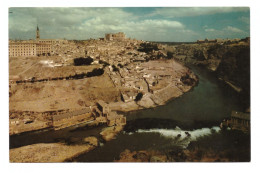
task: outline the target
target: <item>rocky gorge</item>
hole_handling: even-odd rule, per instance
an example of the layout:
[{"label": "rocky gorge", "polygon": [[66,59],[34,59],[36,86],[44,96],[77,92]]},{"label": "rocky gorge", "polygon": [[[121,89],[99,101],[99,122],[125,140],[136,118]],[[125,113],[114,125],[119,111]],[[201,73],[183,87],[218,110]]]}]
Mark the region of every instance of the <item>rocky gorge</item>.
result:
[{"label": "rocky gorge", "polygon": [[186,64],[192,64],[200,66],[206,69],[215,74],[218,79],[222,80],[236,91],[239,92],[244,103],[244,109],[248,109],[250,106],[250,42],[240,41],[234,42],[214,43],[192,44],[185,44],[174,46],[175,50],[173,54],[175,59],[182,62]]}]

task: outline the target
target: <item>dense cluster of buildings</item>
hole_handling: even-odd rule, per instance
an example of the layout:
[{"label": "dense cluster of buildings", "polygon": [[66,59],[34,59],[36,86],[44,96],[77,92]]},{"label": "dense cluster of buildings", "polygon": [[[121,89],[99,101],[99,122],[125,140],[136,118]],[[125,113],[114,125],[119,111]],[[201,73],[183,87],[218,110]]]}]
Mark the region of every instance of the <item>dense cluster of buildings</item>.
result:
[{"label": "dense cluster of buildings", "polygon": [[[85,48],[87,47],[76,45],[73,41],[69,42],[68,40],[56,39],[41,39],[40,36],[40,31],[38,26],[37,25],[36,34],[36,39],[34,40],[9,40],[9,57],[25,57],[42,56],[40,55],[46,56],[59,55],[65,57],[69,57],[73,54],[77,54],[79,56],[84,56],[85,54]],[[122,41],[126,40],[126,35],[122,32],[118,32],[120,33],[111,33],[105,34],[105,38],[101,39],[103,40],[110,41]]]}]

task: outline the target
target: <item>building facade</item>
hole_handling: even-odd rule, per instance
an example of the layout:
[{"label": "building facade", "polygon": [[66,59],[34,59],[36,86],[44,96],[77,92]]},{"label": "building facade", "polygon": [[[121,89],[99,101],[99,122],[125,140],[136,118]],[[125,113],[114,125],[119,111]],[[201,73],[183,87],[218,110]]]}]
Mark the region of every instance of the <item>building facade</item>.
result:
[{"label": "building facade", "polygon": [[226,120],[225,118],[220,125],[221,128],[224,128],[229,127],[234,130],[241,130],[245,132],[251,131],[250,130],[250,113],[246,112],[248,113],[233,111],[232,110],[231,117],[231,118]]},{"label": "building facade", "polygon": [[51,43],[42,43],[38,42],[36,45],[36,50],[37,56],[44,55],[44,56],[49,55],[50,56],[52,45]]},{"label": "building facade", "polygon": [[36,34],[36,40],[18,40],[20,41],[9,40],[9,57],[26,57],[41,56],[41,55],[45,56],[49,56],[53,53],[52,50],[52,46],[57,43],[59,43],[62,41],[58,39],[40,39],[40,31],[38,26],[37,25]]},{"label": "building facade", "polygon": [[33,56],[37,56],[37,44],[35,40],[30,40],[28,41],[9,41],[9,57],[14,57],[25,56],[29,56],[29,57]]},{"label": "building facade", "polygon": [[124,33],[122,32],[118,32],[120,33],[110,34],[112,33],[105,34],[105,39],[110,41],[114,40],[118,41],[122,41],[126,39],[124,38],[126,38]]}]

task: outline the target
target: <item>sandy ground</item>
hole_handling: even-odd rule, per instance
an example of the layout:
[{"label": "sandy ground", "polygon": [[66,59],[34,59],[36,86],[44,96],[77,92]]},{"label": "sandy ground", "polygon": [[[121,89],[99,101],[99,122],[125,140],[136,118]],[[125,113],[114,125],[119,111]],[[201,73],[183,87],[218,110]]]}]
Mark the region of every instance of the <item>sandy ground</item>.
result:
[{"label": "sandy ground", "polygon": [[[91,105],[95,101],[99,99],[103,99],[105,101],[113,100],[117,100],[119,96],[119,91],[115,88],[106,74],[99,77],[88,78],[77,80],[64,80],[44,82],[34,83],[33,84],[29,83],[16,85],[12,85],[11,88],[12,95],[10,98],[10,111],[35,111],[39,112],[72,109],[70,110],[81,109],[83,107]],[[79,102],[81,99],[85,104],[80,105]]]},{"label": "sandy ground", "polygon": [[49,162],[63,162],[67,160],[69,160],[81,154],[89,151],[93,149],[97,146],[98,146],[98,140],[94,137],[89,137],[84,139],[85,144],[77,145],[68,145],[60,143],[42,143],[25,146],[19,148],[11,149],[9,153],[10,155],[10,162],[27,162],[31,163],[31,162],[35,163],[42,162],[48,163]]}]

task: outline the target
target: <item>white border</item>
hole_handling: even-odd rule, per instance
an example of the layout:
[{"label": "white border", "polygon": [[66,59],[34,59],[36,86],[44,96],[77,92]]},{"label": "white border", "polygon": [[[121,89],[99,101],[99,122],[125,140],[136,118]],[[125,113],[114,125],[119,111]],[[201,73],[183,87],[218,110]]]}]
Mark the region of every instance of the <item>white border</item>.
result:
[{"label": "white border", "polygon": [[[52,172],[56,171],[64,173],[67,172],[74,172],[78,171],[87,172],[93,171],[94,172],[148,172],[214,172],[256,172],[256,170],[260,170],[257,163],[260,152],[259,151],[259,131],[258,124],[260,115],[258,99],[259,97],[259,67],[259,40],[260,40],[258,32],[260,31],[259,23],[259,6],[256,1],[236,0],[237,1],[225,0],[212,1],[206,0],[188,0],[183,1],[155,0],[143,0],[141,3],[140,0],[133,0],[129,1],[125,0],[98,0],[91,2],[79,0],[10,0],[6,2],[1,1],[1,37],[1,70],[2,74],[1,87],[1,107],[3,111],[1,111],[1,146],[0,148],[1,152],[0,160],[2,172],[34,172],[41,173]],[[84,163],[84,164],[77,163],[61,164],[9,164],[9,146],[8,142],[9,138],[8,131],[8,113],[9,115],[8,106],[8,50],[8,7],[104,7],[102,6],[111,7],[164,7],[169,6],[173,7],[182,6],[190,7],[197,6],[201,7],[204,6],[243,6],[250,7],[251,15],[251,29],[250,33],[251,37],[251,91],[252,101],[251,106],[252,126],[251,163],[179,163],[159,164],[131,164],[127,163],[121,164],[109,164],[105,163],[91,164]]]}]

